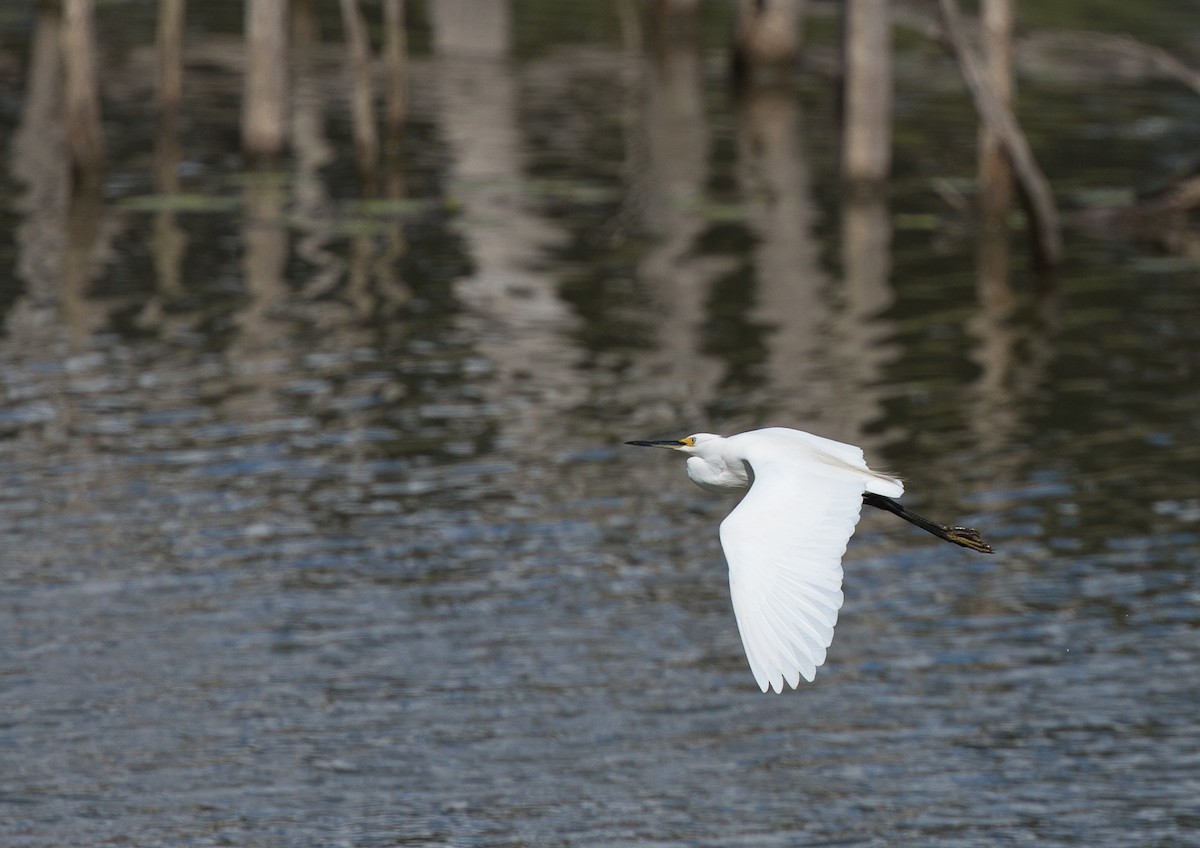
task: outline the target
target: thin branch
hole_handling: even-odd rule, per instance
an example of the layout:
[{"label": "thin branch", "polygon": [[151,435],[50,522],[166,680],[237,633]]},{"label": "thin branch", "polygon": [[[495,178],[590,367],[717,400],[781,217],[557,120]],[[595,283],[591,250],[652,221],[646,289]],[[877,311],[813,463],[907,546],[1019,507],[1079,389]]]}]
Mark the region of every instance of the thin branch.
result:
[{"label": "thin branch", "polygon": [[1085,31],[1081,32],[1046,32],[1026,39],[1062,48],[1101,52],[1142,62],[1160,76],[1175,80],[1200,95],[1200,71],[1186,64],[1163,48],[1143,43],[1130,36]]}]

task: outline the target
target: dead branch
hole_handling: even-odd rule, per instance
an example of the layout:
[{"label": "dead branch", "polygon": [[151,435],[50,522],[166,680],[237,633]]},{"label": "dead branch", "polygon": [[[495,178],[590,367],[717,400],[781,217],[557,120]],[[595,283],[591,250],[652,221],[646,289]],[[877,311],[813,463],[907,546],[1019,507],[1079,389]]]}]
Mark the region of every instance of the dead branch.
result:
[{"label": "dead branch", "polygon": [[1041,261],[1050,265],[1057,264],[1062,254],[1061,223],[1056,204],[1047,180],[1039,167],[1012,111],[1003,103],[989,84],[973,49],[968,45],[957,3],[953,0],[938,0],[944,28],[980,117],[999,139],[1013,166],[1029,211],[1036,250]]},{"label": "dead branch", "polygon": [[1083,31],[1055,31],[1031,34],[1022,39],[1025,45],[1036,51],[1053,53],[1058,63],[1063,62],[1062,51],[1073,51],[1099,57],[1115,57],[1131,60],[1138,69],[1145,73],[1177,81],[1200,95],[1200,72],[1177,58],[1165,49],[1143,43],[1129,36]]}]

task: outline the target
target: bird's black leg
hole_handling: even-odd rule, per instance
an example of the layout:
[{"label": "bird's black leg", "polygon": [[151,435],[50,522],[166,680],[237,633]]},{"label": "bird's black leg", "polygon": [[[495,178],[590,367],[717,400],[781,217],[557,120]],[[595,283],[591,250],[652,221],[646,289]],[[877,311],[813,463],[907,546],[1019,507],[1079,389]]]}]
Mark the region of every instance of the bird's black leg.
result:
[{"label": "bird's black leg", "polygon": [[993,548],[981,539],[979,532],[975,529],[962,527],[949,527],[938,524],[906,508],[896,501],[888,497],[869,492],[862,495],[864,503],[892,513],[922,529],[944,540],[984,553],[993,553]]}]

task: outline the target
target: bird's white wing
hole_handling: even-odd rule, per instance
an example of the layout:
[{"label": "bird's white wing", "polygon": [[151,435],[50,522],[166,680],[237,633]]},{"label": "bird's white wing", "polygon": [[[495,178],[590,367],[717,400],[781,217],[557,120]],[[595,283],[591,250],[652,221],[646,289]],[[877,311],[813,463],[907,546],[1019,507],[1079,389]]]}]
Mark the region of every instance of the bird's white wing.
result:
[{"label": "bird's white wing", "polygon": [[812,682],[816,668],[824,663],[843,598],[841,558],[858,521],[866,484],[861,475],[810,460],[785,461],[748,457],[755,479],[747,495],[721,524],[720,537],[728,563],[732,599],[738,626],[751,669],[762,691],[781,692],[785,680],[795,689],[801,676]]},{"label": "bird's white wing", "polygon": [[870,469],[866,464],[862,448],[794,429],[773,427],[749,433],[755,442],[761,443],[764,437],[770,439],[776,446],[777,451],[791,443],[793,452],[799,446],[814,459],[820,462],[841,466],[849,470],[856,471],[864,477],[867,491],[891,497],[900,497],[904,490],[902,481],[893,476]]}]

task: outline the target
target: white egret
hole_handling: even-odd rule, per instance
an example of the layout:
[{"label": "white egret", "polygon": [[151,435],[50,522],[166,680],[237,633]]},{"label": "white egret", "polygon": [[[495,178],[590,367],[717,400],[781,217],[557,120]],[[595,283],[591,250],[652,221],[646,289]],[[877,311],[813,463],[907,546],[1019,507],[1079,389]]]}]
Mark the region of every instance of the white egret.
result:
[{"label": "white egret", "polygon": [[792,429],[774,427],[728,436],[700,433],[679,440],[631,441],[626,444],[675,450],[688,455],[686,466],[688,477],[703,489],[716,492],[748,492],[721,524],[720,537],[729,568],[730,587],[736,620],[751,670],[762,691],[782,692],[784,680],[797,689],[800,677],[812,682],[816,669],[824,663],[843,598],[841,560],[865,504],[884,509],[947,541],[986,553],[993,551],[974,529],[943,526],[910,511],[892,499],[904,494],[901,480],[867,468],[861,448]]}]

